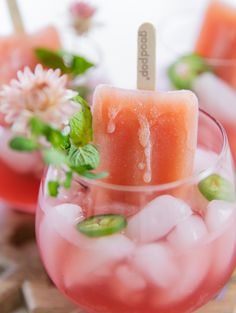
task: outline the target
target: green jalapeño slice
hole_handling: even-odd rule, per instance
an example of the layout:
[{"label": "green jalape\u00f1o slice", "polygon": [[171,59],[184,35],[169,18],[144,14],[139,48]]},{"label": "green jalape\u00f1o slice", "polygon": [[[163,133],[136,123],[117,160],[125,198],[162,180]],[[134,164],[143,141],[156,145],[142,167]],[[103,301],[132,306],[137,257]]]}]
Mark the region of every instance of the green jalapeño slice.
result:
[{"label": "green jalape\u00f1o slice", "polygon": [[174,87],[178,89],[192,89],[193,84],[195,79],[202,73],[212,71],[210,67],[203,58],[196,54],[188,54],[190,55],[186,55],[182,56],[176,60],[176,62],[171,65],[168,69],[168,76],[170,80]]},{"label": "green jalape\u00f1o slice", "polygon": [[76,225],[77,230],[83,234],[89,237],[99,237],[108,236],[121,231],[122,230],[127,227],[127,222],[126,218],[122,215],[114,214],[104,214],[106,215],[102,215],[92,216],[80,222]]},{"label": "green jalape\u00f1o slice", "polygon": [[234,201],[235,199],[235,193],[233,184],[231,182],[217,174],[212,174],[206,178],[201,181],[198,185],[198,187],[203,196],[209,201],[216,200]]}]

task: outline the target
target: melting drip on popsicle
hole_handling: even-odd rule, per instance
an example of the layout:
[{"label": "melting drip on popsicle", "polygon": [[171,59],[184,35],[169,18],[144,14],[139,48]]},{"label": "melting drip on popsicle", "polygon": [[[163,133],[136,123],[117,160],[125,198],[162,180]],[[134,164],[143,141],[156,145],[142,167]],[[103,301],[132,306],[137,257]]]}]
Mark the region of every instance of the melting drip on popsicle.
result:
[{"label": "melting drip on popsicle", "polygon": [[96,89],[93,106],[93,119],[94,141],[100,152],[101,159],[100,170],[109,172],[109,176],[106,181],[113,184],[135,186],[163,184],[185,178],[192,174],[197,141],[198,107],[198,102],[194,94],[188,91],[159,92],[155,90],[156,83],[155,38],[155,29],[151,24],[145,23],[138,30],[138,49],[137,82],[138,90],[134,91],[115,88],[110,86],[100,86]]}]

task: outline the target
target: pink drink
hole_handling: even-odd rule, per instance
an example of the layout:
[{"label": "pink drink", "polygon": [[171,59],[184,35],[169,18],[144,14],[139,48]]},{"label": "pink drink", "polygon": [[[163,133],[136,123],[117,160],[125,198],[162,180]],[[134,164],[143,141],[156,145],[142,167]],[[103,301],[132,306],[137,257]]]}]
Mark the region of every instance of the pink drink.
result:
[{"label": "pink drink", "polygon": [[42,161],[38,153],[25,153],[13,151],[8,145],[9,140],[14,136],[11,130],[0,127],[0,196],[0,200],[11,206],[11,208],[28,213],[35,213],[36,208],[41,174],[42,176],[43,165]]},{"label": "pink drink", "polygon": [[[207,200],[199,188],[203,181],[213,175],[220,175],[220,182],[224,181],[224,187],[218,194],[218,198],[225,198],[231,185],[234,198],[234,176],[230,154],[224,132],[206,113],[200,113],[198,148],[195,160],[195,175],[187,180],[156,186],[137,187],[127,186],[117,186],[95,181],[90,182],[79,179],[74,181],[71,191],[61,189],[58,199],[47,197],[47,181],[55,177],[56,171],[51,168],[42,182],[37,217],[37,236],[42,258],[49,275],[59,289],[87,313],[158,313],[183,313],[192,312],[210,300],[224,285],[230,277],[236,263],[236,204],[230,200]],[[127,226],[120,231],[106,236],[93,238],[87,236],[76,228],[88,216],[90,211],[95,215],[108,213],[119,214],[126,218]],[[107,198],[100,203],[98,194],[107,194]]]},{"label": "pink drink", "polygon": [[[235,140],[236,130],[236,89],[229,85],[225,82],[215,75],[211,73],[205,73],[198,77],[193,85],[193,88],[199,98],[200,106],[205,110],[211,114],[220,121],[226,130],[229,141],[230,146],[235,164],[236,164],[236,144]],[[236,61],[232,62],[229,62],[228,65],[222,65],[226,72],[228,68],[236,68]]]},{"label": "pink drink", "polygon": [[[194,53],[198,53],[209,66],[212,72],[206,72],[197,76],[192,86],[188,87],[198,96],[200,107],[220,121],[226,130],[230,146],[235,164],[236,164],[236,146],[235,142],[236,130],[236,60],[235,52],[236,24],[236,11],[235,6],[230,6],[221,1],[209,1],[209,5],[204,15],[194,7],[188,11],[177,12],[164,24],[162,38],[164,43],[163,58],[165,57],[168,65],[172,64],[181,57]],[[170,89],[165,77],[162,80],[164,89]],[[183,65],[182,72],[184,78],[186,68]],[[188,76],[187,81],[192,79]]]}]

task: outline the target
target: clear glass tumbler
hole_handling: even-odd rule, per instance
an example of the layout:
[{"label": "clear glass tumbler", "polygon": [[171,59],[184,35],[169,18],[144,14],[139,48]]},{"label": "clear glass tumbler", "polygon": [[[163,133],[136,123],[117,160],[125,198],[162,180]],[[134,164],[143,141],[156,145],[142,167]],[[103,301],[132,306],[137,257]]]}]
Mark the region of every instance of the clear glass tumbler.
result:
[{"label": "clear glass tumbler", "polygon": [[54,168],[49,168],[42,181],[36,220],[37,241],[46,270],[58,289],[87,313],[186,313],[192,312],[206,303],[219,292],[229,279],[236,264],[236,212],[234,170],[225,130],[212,117],[201,111],[199,119],[198,145],[193,176],[181,181],[155,186],[122,186],[109,184],[102,181],[91,181],[79,177],[75,178],[70,190],[61,188],[58,198],[49,198],[47,191],[47,182],[65,174]]}]

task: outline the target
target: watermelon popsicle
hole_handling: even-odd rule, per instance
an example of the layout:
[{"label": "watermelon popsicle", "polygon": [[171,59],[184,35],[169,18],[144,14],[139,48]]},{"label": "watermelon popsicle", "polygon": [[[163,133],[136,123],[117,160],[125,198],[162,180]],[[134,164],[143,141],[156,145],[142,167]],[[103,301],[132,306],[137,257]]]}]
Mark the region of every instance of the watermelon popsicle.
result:
[{"label": "watermelon popsicle", "polygon": [[109,172],[108,182],[113,184],[134,186],[141,185],[154,185],[167,183],[185,178],[192,174],[197,138],[198,108],[198,101],[192,92],[188,91],[160,92],[135,90],[137,91],[124,90],[108,86],[99,86],[95,93],[93,108],[94,134],[94,141],[98,148],[101,154],[101,163],[100,170],[105,170]]},{"label": "watermelon popsicle", "polygon": [[152,185],[164,184],[185,178],[192,174],[197,141],[198,109],[198,100],[191,91],[155,92],[156,82],[156,54],[155,29],[151,23],[145,23],[140,26],[138,33],[137,83],[138,90],[134,91],[105,86],[98,87],[95,93],[93,107],[93,118],[94,140],[101,154],[101,170],[106,170],[110,173],[107,181],[112,184],[133,186]]},{"label": "watermelon popsicle", "polygon": [[59,35],[56,29],[52,26],[48,26],[37,32],[33,34],[22,33],[0,38],[0,52],[1,56],[0,65],[0,85],[9,83],[11,79],[16,78],[16,75],[19,70],[23,70],[26,65],[32,69],[34,69],[37,63],[39,63],[34,53],[34,49],[38,47],[43,47],[55,50],[59,49],[61,46]]},{"label": "watermelon popsicle", "polygon": [[236,88],[236,7],[224,3],[220,1],[211,1],[204,18],[200,33],[195,46],[195,52],[204,57],[211,59],[213,59],[212,64],[217,75],[223,79],[235,88]]}]

